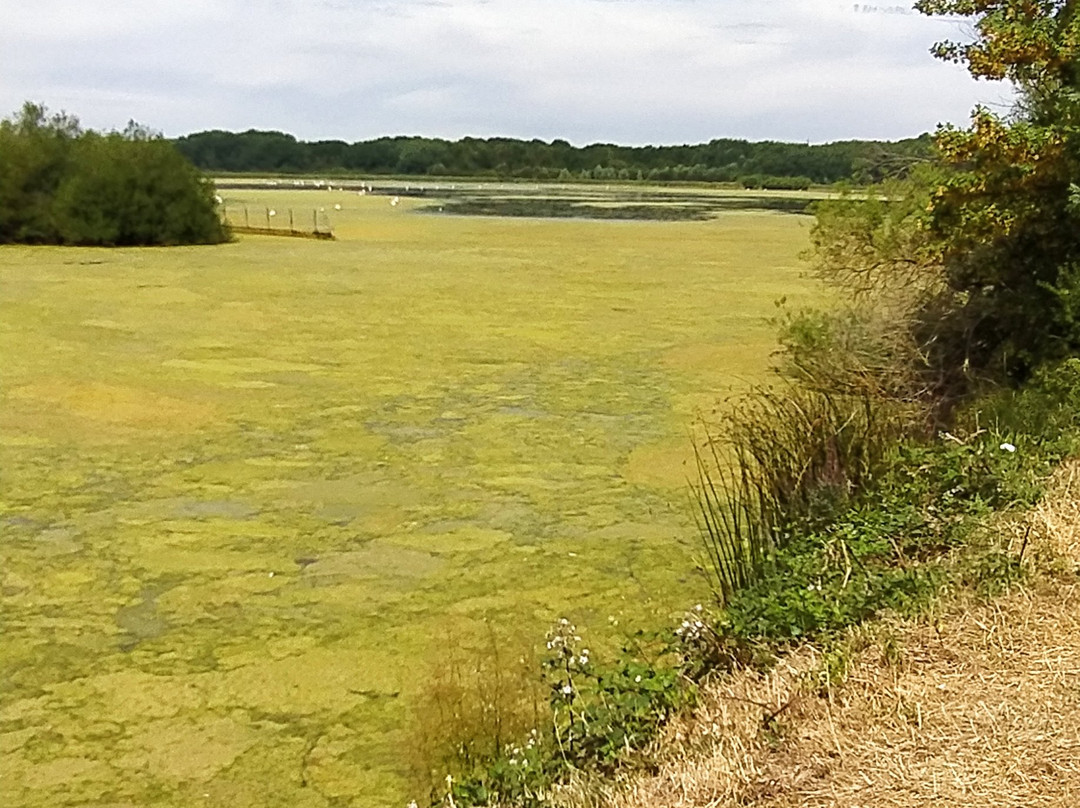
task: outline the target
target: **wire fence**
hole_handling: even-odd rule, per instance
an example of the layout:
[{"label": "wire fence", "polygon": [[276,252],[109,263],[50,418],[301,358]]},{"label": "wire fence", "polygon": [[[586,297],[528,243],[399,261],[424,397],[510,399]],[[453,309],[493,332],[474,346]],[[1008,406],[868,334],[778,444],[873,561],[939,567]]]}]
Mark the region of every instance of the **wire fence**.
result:
[{"label": "wire fence", "polygon": [[247,205],[227,204],[222,205],[222,220],[235,233],[258,235],[284,236],[328,240],[335,239],[329,220],[324,211],[312,208],[310,212],[303,210],[298,212],[292,208],[279,211],[270,207],[255,207]]}]

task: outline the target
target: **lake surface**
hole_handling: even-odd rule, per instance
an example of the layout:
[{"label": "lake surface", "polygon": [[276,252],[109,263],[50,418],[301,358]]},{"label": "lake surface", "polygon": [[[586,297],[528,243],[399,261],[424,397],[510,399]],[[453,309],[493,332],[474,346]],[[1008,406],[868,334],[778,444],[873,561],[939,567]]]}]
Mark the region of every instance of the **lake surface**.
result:
[{"label": "lake surface", "polygon": [[167,249],[0,248],[0,587],[4,640],[0,647],[1,804],[6,806],[391,805],[408,801],[401,752],[411,701],[449,644],[467,643],[488,628],[540,638],[550,622],[566,614],[603,644],[619,624],[661,622],[707,593],[693,566],[698,540],[687,496],[694,418],[765,374],[774,340],[767,318],[777,298],[809,299],[796,256],[807,244],[808,218],[767,212],[732,212],[693,222],[615,222],[420,215],[431,200],[364,195],[256,189],[224,192],[230,204],[328,215],[337,242],[250,236],[223,246]]}]

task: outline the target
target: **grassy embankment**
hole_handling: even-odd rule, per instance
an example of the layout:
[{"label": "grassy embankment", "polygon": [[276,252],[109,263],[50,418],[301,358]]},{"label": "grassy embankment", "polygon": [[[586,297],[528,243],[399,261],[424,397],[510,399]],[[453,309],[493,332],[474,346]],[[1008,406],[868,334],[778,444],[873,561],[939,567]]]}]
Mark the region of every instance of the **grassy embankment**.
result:
[{"label": "grassy embankment", "polygon": [[593,781],[566,794],[565,804],[637,808],[664,806],[757,806],[764,808],[829,804],[841,808],[886,804],[904,808],[928,804],[997,806],[1040,805],[1068,808],[1080,798],[1080,777],[1075,750],[1080,733],[1080,609],[1080,465],[1072,459],[1054,472],[1037,506],[994,522],[991,530],[1016,552],[1025,547],[1020,579],[988,596],[978,585],[994,582],[990,575],[956,588],[914,618],[889,614],[845,634],[830,647],[811,642],[792,649],[767,670],[745,669],[705,682],[695,710],[670,722],[652,748],[653,771],[625,773],[604,783]]},{"label": "grassy embankment", "polygon": [[[690,570],[699,545],[684,489],[693,462],[688,434],[696,410],[762,376],[774,338],[767,317],[776,298],[806,291],[795,260],[807,237],[805,218],[735,212],[705,223],[552,222],[408,215],[418,201],[325,194],[338,242],[251,238],[218,247],[108,250],[5,247],[0,252],[0,353],[4,358],[0,440],[3,620],[0,802],[7,806],[202,804],[321,806],[343,799],[378,806],[404,800],[400,731],[415,691],[451,638],[476,635],[487,624],[515,627],[534,640],[562,613],[602,634],[610,617],[645,622],[693,600],[705,587]],[[258,191],[232,201],[311,210],[310,193]]]}]

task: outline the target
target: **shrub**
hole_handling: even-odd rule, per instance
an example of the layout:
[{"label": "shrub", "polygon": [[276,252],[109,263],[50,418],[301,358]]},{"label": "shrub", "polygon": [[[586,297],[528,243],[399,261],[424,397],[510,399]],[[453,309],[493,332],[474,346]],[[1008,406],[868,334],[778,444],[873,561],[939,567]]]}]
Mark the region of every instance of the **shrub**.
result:
[{"label": "shrub", "polygon": [[131,123],[124,133],[99,134],[80,130],[77,120],[64,114],[48,117],[43,107],[27,103],[17,118],[0,122],[0,242],[50,243],[88,245],[164,245],[223,242],[228,235],[216,211],[213,188],[169,142]]},{"label": "shrub", "polygon": [[81,133],[77,119],[64,114],[47,117],[45,107],[27,103],[14,119],[0,121],[0,243],[47,243],[59,241],[52,219],[51,203],[57,189],[70,168],[73,145]]},{"label": "shrub", "polygon": [[71,168],[57,190],[53,204],[53,214],[61,242],[71,244],[113,246],[122,245],[167,245],[222,242],[227,237],[215,208],[213,187],[166,141],[159,138],[126,135],[86,133],[75,143]]}]

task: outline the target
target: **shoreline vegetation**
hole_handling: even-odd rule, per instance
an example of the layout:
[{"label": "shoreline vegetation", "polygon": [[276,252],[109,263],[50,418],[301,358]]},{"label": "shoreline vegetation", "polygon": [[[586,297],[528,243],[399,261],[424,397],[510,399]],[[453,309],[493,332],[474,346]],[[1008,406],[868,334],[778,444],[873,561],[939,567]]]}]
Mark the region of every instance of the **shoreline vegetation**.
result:
[{"label": "shoreline vegetation", "polygon": [[[920,622],[961,609],[984,614],[1001,597],[1016,614],[1017,592],[1050,589],[1071,605],[1077,573],[1075,546],[1055,547],[1032,514],[1060,507],[1075,515],[1075,494],[1044,497],[1054,472],[1080,453],[1080,284],[1078,102],[1077,4],[919,0],[920,12],[974,18],[974,42],[936,44],[937,57],[963,63],[975,78],[1011,80],[1021,97],[1009,118],[978,108],[968,129],[939,128],[933,158],[873,194],[819,204],[809,257],[813,271],[841,302],[831,309],[780,312],[781,378],[738,402],[698,443],[697,509],[713,602],[694,605],[676,626],[629,636],[621,652],[600,660],[571,623],[562,619],[549,633],[539,663],[547,705],[524,687],[519,698],[486,703],[480,670],[471,684],[433,693],[428,713],[470,717],[434,729],[415,781],[422,802],[455,806],[578,806],[636,804],[626,794],[682,753],[689,762],[670,779],[685,783],[695,760],[711,759],[739,776],[711,781],[734,804],[800,804],[798,777],[779,769],[761,784],[752,750],[771,746],[791,765],[812,757],[817,781],[834,784],[853,775],[829,711],[837,699],[859,700],[858,685],[843,689],[870,651],[899,673],[905,653],[883,627],[905,621]],[[821,696],[838,762],[822,760],[822,743],[799,743],[812,729],[814,709],[796,720],[795,693]],[[1012,778],[1049,805],[1077,784],[1072,766],[1042,775]],[[743,736],[725,734],[724,698],[738,693],[738,676],[773,683],[735,696],[751,702]],[[951,774],[963,786],[979,768],[979,730],[975,724],[960,754],[970,770]],[[686,742],[682,728],[701,729],[711,712],[719,715],[690,754],[665,749],[662,740]],[[1038,729],[994,749],[998,761],[1039,744]],[[893,702],[904,721],[924,729],[923,708],[900,695]],[[645,793],[644,805],[699,804],[669,783],[667,803]],[[854,735],[868,721],[841,724],[851,755],[867,760]],[[1041,725],[1054,734],[1076,728],[1071,716],[1050,714]],[[1021,677],[1015,686],[1030,700],[1041,692]],[[1007,681],[984,692],[998,706]],[[1065,711],[1075,702],[1058,691],[1053,702]],[[502,736],[502,726],[518,726],[514,740]],[[1076,614],[1065,612],[1061,625],[1073,629]],[[946,699],[925,702],[947,713]],[[1002,662],[1015,673],[1016,662],[1005,652]],[[877,697],[864,689],[861,699],[872,706]],[[882,789],[869,778],[859,789]]]},{"label": "shoreline vegetation", "polygon": [[131,121],[123,132],[100,133],[82,129],[77,119],[63,112],[49,115],[45,107],[28,101],[13,118],[0,120],[0,243],[45,244],[89,246],[163,246],[223,243],[229,236],[218,215],[212,184],[166,140]]}]

